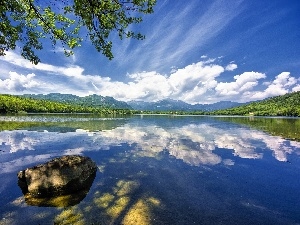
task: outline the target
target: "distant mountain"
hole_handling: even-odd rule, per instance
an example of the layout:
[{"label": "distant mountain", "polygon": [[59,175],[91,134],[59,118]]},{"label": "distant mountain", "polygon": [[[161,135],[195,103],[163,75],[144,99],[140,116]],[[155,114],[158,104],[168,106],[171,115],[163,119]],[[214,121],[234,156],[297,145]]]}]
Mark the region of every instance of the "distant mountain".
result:
[{"label": "distant mountain", "polygon": [[155,102],[151,102],[137,101],[133,101],[127,102],[133,109],[138,110],[158,111],[177,110],[190,110],[190,105],[182,101],[169,99],[164,99],[166,100],[162,100]]},{"label": "distant mountain", "polygon": [[217,103],[211,104],[197,104],[193,105],[179,100],[167,99],[166,99],[155,102],[133,101],[127,102],[132,108],[136,110],[153,111],[206,111],[210,112],[211,111],[225,109],[239,106],[244,104],[245,103],[240,103],[228,101],[222,101]]},{"label": "distant mountain", "polygon": [[212,111],[226,109],[241,106],[246,104],[247,103],[242,103],[227,101],[221,101],[216,103],[210,104],[198,104],[194,105],[196,109],[197,108],[202,108],[203,111],[208,111],[208,112]]},{"label": "distant mountain", "polygon": [[116,100],[112,97],[104,97],[100,95],[91,95],[84,97],[80,97],[75,95],[69,94],[51,93],[46,95],[40,94],[25,94],[20,96],[23,97],[42,100],[48,100],[63,103],[76,105],[85,106],[100,107],[116,109],[132,109],[130,105],[129,105],[125,102]]},{"label": "distant mountain", "polygon": [[21,95],[21,97],[42,100],[48,100],[76,106],[93,107],[97,109],[105,108],[110,109],[130,109],[146,111],[179,111],[188,112],[201,111],[206,114],[217,115],[248,115],[271,116],[300,116],[300,91],[258,101],[246,103],[240,103],[228,101],[223,101],[212,104],[198,104],[192,105],[179,100],[166,99],[155,102],[133,101],[127,102],[118,101],[111,97],[105,97],[98,95],[92,95],[84,97],[80,97],[75,95],[54,93],[45,95],[39,94],[36,95],[32,94]]}]

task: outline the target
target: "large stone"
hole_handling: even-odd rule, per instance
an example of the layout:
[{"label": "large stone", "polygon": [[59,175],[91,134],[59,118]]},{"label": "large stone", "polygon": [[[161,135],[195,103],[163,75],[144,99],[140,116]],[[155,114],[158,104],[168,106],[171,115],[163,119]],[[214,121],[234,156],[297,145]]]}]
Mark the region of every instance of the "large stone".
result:
[{"label": "large stone", "polygon": [[31,168],[28,168],[18,173],[18,183],[24,195],[29,196],[35,198],[42,198],[49,197],[51,198],[57,196],[68,195],[79,192],[83,190],[89,189],[95,177],[97,168],[96,164],[89,158],[87,157],[76,155],[72,155],[68,156],[64,156],[56,158],[44,164],[38,165]]}]

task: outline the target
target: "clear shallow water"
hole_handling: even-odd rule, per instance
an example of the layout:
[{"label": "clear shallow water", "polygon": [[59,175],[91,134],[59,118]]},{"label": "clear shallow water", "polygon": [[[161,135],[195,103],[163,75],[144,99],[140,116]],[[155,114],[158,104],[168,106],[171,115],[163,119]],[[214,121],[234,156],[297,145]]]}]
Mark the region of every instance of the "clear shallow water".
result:
[{"label": "clear shallow water", "polygon": [[[300,142],[287,139],[285,135],[275,136],[249,125],[252,121],[274,131],[280,126],[287,130],[292,130],[294,136],[300,137],[297,119],[289,119],[263,118],[244,118],[242,122],[240,118],[199,117],[139,116],[128,118],[96,118],[84,115],[79,115],[68,117],[60,115],[42,116],[35,115],[26,117],[1,117],[0,130],[0,224],[210,224],[300,224]],[[17,184],[17,172],[40,163],[43,163],[55,157],[68,154],[80,154],[92,158],[98,166],[96,177],[86,197],[77,205],[62,208],[30,206],[26,204],[22,193]]]}]

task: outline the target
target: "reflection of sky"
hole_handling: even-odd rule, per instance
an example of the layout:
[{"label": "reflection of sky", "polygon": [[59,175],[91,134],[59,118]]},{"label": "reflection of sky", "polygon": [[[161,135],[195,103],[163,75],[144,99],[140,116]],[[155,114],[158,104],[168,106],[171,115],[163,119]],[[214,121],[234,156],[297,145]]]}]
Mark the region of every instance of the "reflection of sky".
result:
[{"label": "reflection of sky", "polygon": [[243,158],[258,159],[263,157],[263,150],[268,150],[272,151],[275,158],[280,161],[287,161],[287,154],[291,154],[293,151],[300,150],[300,143],[292,141],[288,141],[280,137],[269,136],[264,132],[234,127],[228,130],[214,127],[207,124],[194,125],[194,124],[169,129],[165,129],[155,126],[142,127],[132,126],[128,124],[122,127],[103,133],[102,135],[112,140],[121,140],[130,143],[137,143],[138,148],[140,149],[139,154],[148,156],[156,154],[164,149],[168,150],[170,154],[192,165],[207,164],[217,164],[223,161],[220,157],[213,152],[218,148],[227,149],[232,151],[234,155]]},{"label": "reflection of sky", "polygon": [[[164,150],[168,150],[171,155],[191,165],[212,165],[223,163],[226,165],[234,165],[234,160],[226,159],[215,153],[215,149],[223,149],[232,151],[233,155],[241,158],[258,159],[262,158],[265,150],[272,151],[274,157],[280,161],[287,161],[287,155],[300,150],[300,142],[290,141],[274,136],[270,136],[263,132],[234,126],[229,128],[216,127],[206,123],[200,124],[191,124],[165,128],[154,125],[143,126],[132,123],[129,123],[123,126],[111,130],[91,132],[79,129],[74,132],[63,133],[27,131],[21,130],[0,132],[0,147],[2,158],[0,168],[1,173],[6,173],[12,171],[14,167],[22,166],[58,155],[67,154],[80,154],[84,151],[108,150],[112,146],[116,146],[126,142],[134,147],[133,153],[140,156],[154,157]],[[6,153],[16,153],[20,151],[30,151],[29,156],[18,159],[14,158],[11,162],[4,161]]]}]

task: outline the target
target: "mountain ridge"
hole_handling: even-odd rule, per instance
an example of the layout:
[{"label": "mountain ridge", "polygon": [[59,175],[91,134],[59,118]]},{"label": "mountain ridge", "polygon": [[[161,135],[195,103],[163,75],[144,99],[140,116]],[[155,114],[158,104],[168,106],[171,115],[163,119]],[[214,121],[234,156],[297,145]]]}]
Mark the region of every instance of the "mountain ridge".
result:
[{"label": "mountain ridge", "polygon": [[186,111],[190,112],[195,111],[204,111],[209,112],[211,111],[225,109],[234,107],[239,106],[246,103],[240,103],[228,101],[221,101],[216,103],[210,104],[195,104],[193,105],[180,100],[176,100],[168,98],[160,100],[155,102],[135,101],[129,101],[127,102],[123,101],[119,101],[113,98],[113,97],[97,95],[95,94],[83,97],[71,94],[50,93],[48,94],[28,94],[20,95],[18,96],[29,98],[43,100],[49,100],[58,102],[62,103],[79,105],[83,106],[102,107],[106,107],[114,109],[130,109],[142,111]]},{"label": "mountain ridge", "polygon": [[[116,100],[112,97],[105,97],[96,95],[92,95],[85,97],[79,97],[75,95],[54,93],[45,95],[40,94],[38,95],[31,94],[23,95],[16,95],[0,94],[0,113],[37,112],[63,112],[61,113],[76,112],[101,113],[107,114],[116,112],[124,114],[125,113],[135,114],[140,113],[157,113],[184,114],[207,115],[231,115],[254,116],[300,116],[300,91],[296,92],[293,92],[248,103],[240,103],[225,101],[212,104],[199,104],[191,105],[182,101],[169,99],[162,100],[152,103],[140,101],[132,101],[128,103]],[[147,109],[145,111],[140,109]]]},{"label": "mountain ridge", "polygon": [[248,103],[240,103],[228,101],[221,101],[216,103],[210,104],[195,104],[193,105],[180,100],[167,99],[163,99],[155,102],[133,101],[126,102],[135,110],[148,111],[191,111],[204,111],[209,112],[211,111],[225,109],[240,106]]},{"label": "mountain ridge", "polygon": [[70,94],[50,93],[45,95],[43,94],[28,94],[20,95],[18,96],[29,98],[43,100],[48,100],[68,104],[78,105],[86,107],[99,107],[115,109],[133,109],[126,102],[120,101],[117,100],[112,97],[106,97],[99,95],[94,94],[83,97],[80,97],[76,95]]}]

